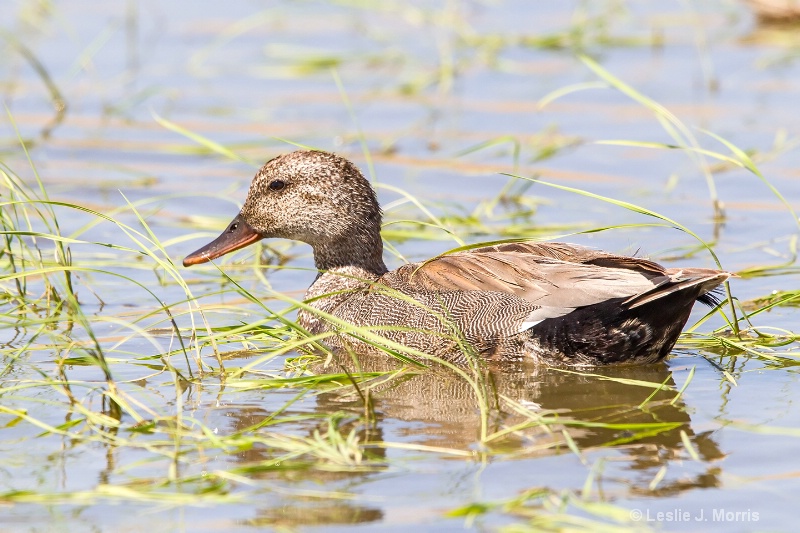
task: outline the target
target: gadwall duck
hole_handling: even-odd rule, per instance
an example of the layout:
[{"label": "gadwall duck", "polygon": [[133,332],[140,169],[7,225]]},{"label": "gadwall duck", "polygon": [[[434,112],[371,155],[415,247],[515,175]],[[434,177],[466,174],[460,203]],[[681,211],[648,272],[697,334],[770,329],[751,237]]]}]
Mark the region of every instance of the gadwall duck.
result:
[{"label": "gadwall duck", "polygon": [[[713,306],[719,303],[711,291],[731,276],[728,272],[699,268],[665,268],[646,259],[615,255],[568,243],[507,243],[451,253],[389,271],[382,258],[381,211],[374,190],[355,165],[343,157],[320,151],[297,151],[271,159],[256,173],[242,210],[217,239],[183,259],[184,267],[203,263],[266,238],[288,238],[311,244],[318,275],[304,297],[310,309],[300,309],[297,322],[311,334],[343,330],[321,314],[367,329],[391,341],[450,360],[463,359],[468,352],[490,359],[517,359],[528,356],[544,364],[577,366],[657,362],[671,351],[696,300]],[[325,340],[334,347],[366,345],[354,335],[340,333]]]}]

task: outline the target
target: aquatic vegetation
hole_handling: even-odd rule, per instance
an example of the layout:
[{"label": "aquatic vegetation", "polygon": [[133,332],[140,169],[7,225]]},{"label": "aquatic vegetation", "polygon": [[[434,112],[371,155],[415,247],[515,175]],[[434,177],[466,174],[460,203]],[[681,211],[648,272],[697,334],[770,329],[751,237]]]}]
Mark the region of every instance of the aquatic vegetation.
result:
[{"label": "aquatic vegetation", "polygon": [[[796,61],[760,68],[747,54],[774,55],[746,45],[727,46],[745,31],[741,6],[722,5],[670,12],[616,2],[589,3],[568,14],[554,4],[526,17],[488,4],[361,2],[280,3],[258,12],[223,6],[192,14],[168,2],[160,13],[140,11],[136,2],[75,15],[59,3],[24,2],[3,26],[0,89],[7,103],[0,126],[0,494],[6,526],[113,529],[133,506],[153,530],[278,528],[384,522],[390,526],[533,530],[663,527],[633,512],[732,508],[745,498],[761,515],[760,528],[779,529],[784,523],[798,437],[795,376],[800,349],[797,321],[797,146],[797,118],[786,111]],[[378,334],[341,324],[380,352],[378,356],[328,351],[325,334],[311,335],[295,321],[304,290],[316,274],[307,248],[284,241],[269,241],[200,269],[184,270],[179,259],[225,227],[258,161],[296,146],[323,148],[357,159],[382,198],[386,260],[394,266],[486,241],[567,240],[656,259],[672,266],[679,261],[736,271],[721,310],[695,312],[666,365],[581,371],[540,368],[527,363],[487,364],[472,356],[459,366],[383,341]]]}]

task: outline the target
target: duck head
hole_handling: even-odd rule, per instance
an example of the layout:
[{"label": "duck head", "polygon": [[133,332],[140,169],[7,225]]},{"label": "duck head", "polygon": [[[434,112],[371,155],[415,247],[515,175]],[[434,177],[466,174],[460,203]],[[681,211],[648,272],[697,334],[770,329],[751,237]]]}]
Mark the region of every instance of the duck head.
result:
[{"label": "duck head", "polygon": [[183,261],[184,267],[203,263],[247,246],[264,238],[286,238],[304,242],[313,246],[316,266],[321,270],[351,265],[386,271],[382,259],[382,244],[380,236],[381,213],[374,190],[355,165],[346,159],[331,153],[316,151],[297,151],[270,159],[255,175],[242,209],[218,238],[189,255]]}]

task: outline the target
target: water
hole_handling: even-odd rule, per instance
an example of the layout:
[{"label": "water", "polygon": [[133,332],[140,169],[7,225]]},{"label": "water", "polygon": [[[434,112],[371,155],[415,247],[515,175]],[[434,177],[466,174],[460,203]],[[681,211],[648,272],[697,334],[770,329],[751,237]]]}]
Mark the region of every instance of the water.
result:
[{"label": "water", "polygon": [[[798,224],[767,186],[749,172],[707,157],[727,218],[715,224],[707,185],[697,160],[685,151],[596,144],[600,140],[675,143],[647,108],[614,89],[590,89],[566,95],[540,109],[537,102],[555,90],[599,79],[575,54],[588,53],[606,70],[679,116],[704,149],[731,155],[706,129],[751,152],[762,173],[797,210],[800,114],[796,31],[759,27],[743,4],[634,3],[427,2],[353,5],[319,2],[275,2],[266,7],[251,2],[56,2],[51,5],[25,0],[6,5],[0,90],[51,198],[111,214],[141,230],[125,201],[134,203],[175,262],[210,239],[235,215],[256,167],[276,153],[294,149],[281,139],[341,152],[369,169],[358,140],[363,133],[378,183],[401,188],[420,200],[468,242],[497,238],[516,226],[514,236],[559,235],[591,227],[653,221],[608,203],[538,184],[526,189],[521,216],[508,214],[521,206],[498,206],[474,225],[459,221],[499,193],[508,180],[501,172],[532,176],[648,207],[691,228],[714,246],[726,270],[789,263]],[[55,375],[64,346],[41,346],[5,364],[0,425],[0,500],[11,500],[0,521],[4,529],[207,531],[289,527],[349,530],[357,524],[391,530],[462,530],[466,518],[446,514],[475,502],[488,510],[465,523],[480,530],[549,519],[599,518],[589,503],[606,505],[604,518],[626,526],[671,529],[789,529],[793,521],[791,490],[800,467],[794,458],[800,424],[795,345],[775,348],[777,358],[716,356],[683,343],[666,365],[602,371],[612,377],[670,384],[684,394],[659,392],[640,408],[653,389],[537,368],[493,369],[493,389],[530,412],[559,417],[558,424],[525,427],[483,449],[478,443],[480,419],[473,393],[463,380],[438,370],[400,376],[374,389],[375,423],[367,433],[353,425],[365,408],[350,389],[320,390],[296,400],[279,415],[297,420],[251,430],[295,397],[297,389],[234,390],[211,377],[177,391],[157,355],[176,345],[169,333],[144,337],[123,324],[152,311],[138,326],[168,328],[158,303],[144,288],[103,273],[82,272],[78,294],[102,345],[113,352],[113,375],[144,421],[196,420],[214,434],[187,438],[177,467],[169,457],[175,443],[162,434],[139,431],[127,413],[121,421],[130,446],[52,435],[23,415],[55,428],[87,415],[70,409],[63,391],[42,381]],[[292,468],[276,469],[274,432],[305,438],[325,429],[330,414],[341,413],[342,432],[395,447],[367,446],[365,466],[296,463]],[[681,231],[649,227],[564,237],[612,251],[644,253],[671,265],[714,266],[707,252],[677,259],[696,243]],[[148,259],[91,244],[72,244],[73,264],[109,270],[136,280],[173,308],[178,323],[188,327],[183,291]],[[294,268],[265,273],[270,286],[298,298],[313,277],[310,251],[306,245],[272,242]],[[62,233],[87,241],[140,248],[116,226],[72,210],[57,207]],[[65,370],[88,413],[108,412],[99,369],[72,363]],[[774,275],[735,279],[732,288],[741,302],[798,287],[797,268]],[[431,229],[421,238],[391,240],[407,260],[426,258],[458,245],[442,231]],[[204,296],[203,305],[238,304],[240,312],[208,311],[214,327],[260,319],[264,312],[231,293]],[[0,123],[0,157],[30,185],[34,177],[7,116]],[[388,221],[427,218],[393,188],[378,186]],[[157,116],[233,149],[248,162],[225,159],[157,123]],[[68,105],[63,120],[55,124],[52,97],[32,65],[14,46],[18,40],[37,58]],[[557,504],[501,505],[536,488],[574,496],[559,518]],[[753,319],[756,326],[797,331],[797,307],[778,307]],[[213,268],[184,272],[198,297],[228,287]],[[261,280],[238,264],[248,251],[221,262],[258,296],[268,293]],[[258,438],[242,449],[215,446],[212,436],[239,432]],[[520,424],[526,417],[507,409],[490,417],[490,433]],[[673,423],[645,436],[596,424]],[[3,325],[14,350],[33,338],[34,329]],[[263,373],[283,375],[283,357],[256,364]],[[230,367],[258,361],[253,355],[225,362]],[[581,451],[578,457],[563,441],[565,431]],[[370,361],[378,371],[397,367],[384,361]],[[27,502],[16,491],[29,491],[41,499]],[[492,146],[458,155],[492,139]],[[701,331],[724,324],[714,317]],[[520,145],[518,161],[508,135]],[[392,267],[402,260],[387,252]],[[555,146],[554,156],[536,160]]]}]

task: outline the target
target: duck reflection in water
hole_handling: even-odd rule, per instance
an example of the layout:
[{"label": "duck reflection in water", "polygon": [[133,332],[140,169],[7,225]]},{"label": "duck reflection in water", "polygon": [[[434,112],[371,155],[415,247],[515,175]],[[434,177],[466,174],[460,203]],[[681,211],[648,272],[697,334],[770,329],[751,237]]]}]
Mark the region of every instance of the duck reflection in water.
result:
[{"label": "duck reflection in water", "polygon": [[[665,363],[619,367],[600,367],[584,373],[544,367],[528,361],[493,364],[481,374],[491,407],[489,434],[523,425],[528,420],[542,419],[543,424],[531,424],[487,445],[503,450],[523,451],[529,447],[532,455],[560,453],[565,450],[561,429],[566,430],[581,450],[611,446],[629,451],[631,469],[658,469],[671,459],[685,453],[681,432],[687,435],[703,461],[712,462],[723,457],[710,432],[696,434],[691,426],[691,419],[682,400],[674,401],[677,394],[672,374]],[[419,435],[421,444],[469,450],[479,438],[480,416],[475,390],[464,378],[449,369],[428,369],[410,373],[368,386],[377,418],[424,422],[427,429]],[[318,409],[328,412],[347,409],[363,414],[363,394],[353,390],[318,394]],[[355,363],[350,359],[342,368],[355,372],[389,372],[398,365],[384,357],[360,355]],[[717,481],[704,477],[703,486],[713,486]],[[504,398],[523,408],[521,413],[512,408]],[[634,385],[635,381],[653,386]],[[654,392],[661,383],[662,389]]]},{"label": "duck reflection in water", "polygon": [[[526,362],[495,364],[481,371],[491,405],[489,433],[518,428],[483,445],[488,452],[511,461],[524,462],[547,456],[571,453],[561,431],[566,431],[584,455],[613,453],[613,468],[637,473],[623,476],[630,495],[664,496],[719,485],[721,451],[711,432],[695,432],[683,399],[674,400],[678,392],[667,364],[594,368],[590,374],[568,372]],[[346,371],[356,376],[361,372],[387,373],[359,384],[360,392],[351,386],[316,394],[314,412],[323,416],[346,412],[352,415],[339,429],[345,434],[355,427],[376,468],[369,471],[315,471],[314,478],[329,484],[345,483],[350,489],[369,482],[382,470],[381,461],[387,450],[369,442],[398,441],[462,450],[474,450],[480,439],[480,412],[474,389],[463,377],[446,368],[400,369],[397,362],[385,357],[361,354],[355,359],[339,355],[327,366],[319,362],[318,373]],[[282,524],[357,523],[383,520],[380,505],[348,503],[333,510],[327,506],[302,506],[303,512],[288,515],[268,506],[259,510],[260,524]],[[251,427],[272,414],[258,405],[238,408],[226,413],[237,431]],[[284,482],[303,483],[308,477],[306,470],[276,470],[256,474],[260,478],[276,476]],[[254,448],[240,454],[238,460],[247,465],[274,459],[267,449]],[[684,464],[687,454],[682,431],[701,460],[688,467]],[[369,389],[373,424],[363,427],[364,396]],[[300,431],[310,436],[316,431],[324,433],[328,426],[308,420]],[[648,485],[664,466],[672,466],[655,489]],[[529,476],[531,487],[541,484],[534,469],[521,471],[520,475]],[[654,388],[630,384],[636,381],[665,386],[653,395]],[[529,415],[510,408],[511,402],[529,411]],[[585,469],[577,466],[577,476],[586,477]],[[283,415],[302,414],[288,410]],[[642,408],[637,407],[650,397]]]}]

